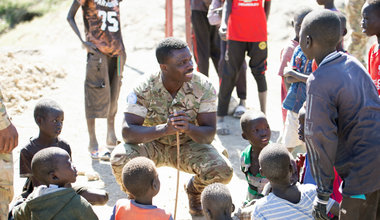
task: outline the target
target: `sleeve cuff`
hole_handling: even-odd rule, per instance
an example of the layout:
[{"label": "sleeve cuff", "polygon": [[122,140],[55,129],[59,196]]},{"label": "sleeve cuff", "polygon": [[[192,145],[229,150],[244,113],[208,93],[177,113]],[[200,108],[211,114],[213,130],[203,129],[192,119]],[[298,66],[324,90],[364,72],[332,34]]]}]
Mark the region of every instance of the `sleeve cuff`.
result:
[{"label": "sleeve cuff", "polygon": [[11,123],[8,116],[6,112],[2,114],[2,117],[0,117],[0,130],[2,130],[8,127]]},{"label": "sleeve cuff", "polygon": [[137,115],[141,117],[145,118],[147,113],[147,109],[144,107],[140,105],[134,104],[128,104],[126,108],[125,113],[129,113]]}]

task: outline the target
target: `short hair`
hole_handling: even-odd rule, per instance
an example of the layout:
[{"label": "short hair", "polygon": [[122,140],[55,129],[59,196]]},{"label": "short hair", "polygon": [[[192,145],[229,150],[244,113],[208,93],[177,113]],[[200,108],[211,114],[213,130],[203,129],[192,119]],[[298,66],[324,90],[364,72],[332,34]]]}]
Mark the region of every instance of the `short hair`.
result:
[{"label": "short hair", "polygon": [[302,24],[302,28],[306,35],[310,35],[313,41],[316,41],[320,45],[325,48],[331,47],[335,48],[340,39],[341,35],[341,26],[339,17],[336,13],[326,9],[321,10],[315,10],[309,13],[304,19]]},{"label": "short hair", "polygon": [[59,106],[57,102],[51,99],[41,99],[36,105],[34,109],[34,118],[37,124],[37,118],[40,117],[44,118],[47,114],[55,110],[56,111],[58,111],[63,112],[62,108]]},{"label": "short hair", "polygon": [[265,176],[269,181],[277,183],[284,180],[289,174],[289,167],[291,166],[290,161],[291,159],[288,151],[283,145],[279,144],[270,144],[261,151],[259,155],[259,161],[260,167],[263,172]]},{"label": "short hair", "polygon": [[380,0],[376,0],[372,1],[368,1],[368,3],[367,7],[371,7],[371,11],[372,10],[378,11],[377,12],[378,17],[380,17]]},{"label": "short hair", "polygon": [[201,203],[203,207],[204,210],[207,209],[206,205],[210,203],[217,203],[217,204],[221,209],[224,208],[230,208],[232,204],[232,200],[230,192],[226,186],[224,184],[220,183],[214,183],[207,186],[206,186],[201,195]]},{"label": "short hair", "polygon": [[61,148],[57,147],[48,147],[37,152],[33,157],[31,163],[31,167],[33,176],[40,182],[47,185],[51,183],[49,180],[49,174],[57,170],[58,166],[57,160],[62,157],[66,156],[70,158],[70,156],[66,151]]},{"label": "short hair", "polygon": [[159,64],[164,64],[169,56],[171,55],[171,51],[177,49],[182,49],[187,47],[187,43],[177,38],[171,37],[167,38],[166,38],[159,42],[159,43],[156,49],[156,57]]},{"label": "short hair", "polygon": [[258,110],[247,110],[242,116],[240,120],[240,122],[241,128],[243,132],[246,132],[246,130],[251,121],[261,118],[265,118],[266,120],[266,117],[264,113]]},{"label": "short hair", "polygon": [[301,19],[301,21],[303,20],[306,15],[312,11],[312,8],[308,7],[302,7],[298,9],[294,12],[293,21],[298,21],[296,20]]},{"label": "short hair", "polygon": [[153,161],[145,157],[136,157],[128,162],[123,168],[122,175],[123,184],[127,191],[136,197],[144,196],[147,191],[151,187],[156,176],[157,175],[155,165]]}]

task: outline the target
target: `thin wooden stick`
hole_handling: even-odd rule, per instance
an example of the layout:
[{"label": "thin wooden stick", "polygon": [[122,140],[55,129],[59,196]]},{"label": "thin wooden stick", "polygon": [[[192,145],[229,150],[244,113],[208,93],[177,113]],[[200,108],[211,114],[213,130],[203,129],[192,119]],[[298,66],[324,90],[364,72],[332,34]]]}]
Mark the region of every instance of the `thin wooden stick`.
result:
[{"label": "thin wooden stick", "polygon": [[175,203],[174,216],[174,220],[176,220],[177,207],[178,197],[179,180],[180,172],[180,166],[179,168],[180,162],[180,144],[179,133],[177,130],[176,134],[177,146],[177,177],[176,194]]}]

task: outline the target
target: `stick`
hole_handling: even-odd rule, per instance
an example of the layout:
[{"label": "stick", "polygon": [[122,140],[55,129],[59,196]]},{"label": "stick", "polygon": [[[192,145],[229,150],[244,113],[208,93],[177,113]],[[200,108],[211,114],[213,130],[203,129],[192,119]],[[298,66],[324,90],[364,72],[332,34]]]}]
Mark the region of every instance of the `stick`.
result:
[{"label": "stick", "polygon": [[177,130],[176,134],[177,146],[177,176],[176,193],[175,203],[174,216],[174,220],[176,220],[177,205],[178,199],[178,193],[179,183],[180,167],[179,168],[180,160],[180,146],[179,133]]}]

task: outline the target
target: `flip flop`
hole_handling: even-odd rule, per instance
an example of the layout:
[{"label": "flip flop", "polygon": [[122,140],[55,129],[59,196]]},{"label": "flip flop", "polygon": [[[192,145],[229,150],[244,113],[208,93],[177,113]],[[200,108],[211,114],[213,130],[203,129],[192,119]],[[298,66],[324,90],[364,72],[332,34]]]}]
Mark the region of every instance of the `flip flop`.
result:
[{"label": "flip flop", "polygon": [[98,150],[97,150],[90,152],[90,157],[95,160],[98,160],[99,158],[99,154]]},{"label": "flip flop", "polygon": [[110,159],[111,153],[108,151],[105,152],[99,155],[99,159],[103,161],[110,161]]},{"label": "flip flop", "polygon": [[244,114],[246,110],[245,106],[241,105],[239,105],[235,110],[234,115],[233,113],[233,117],[238,118],[239,118]]},{"label": "flip flop", "polygon": [[218,122],[217,125],[217,134],[220,135],[228,135],[230,134],[230,130],[228,128],[227,124],[224,122]]}]

